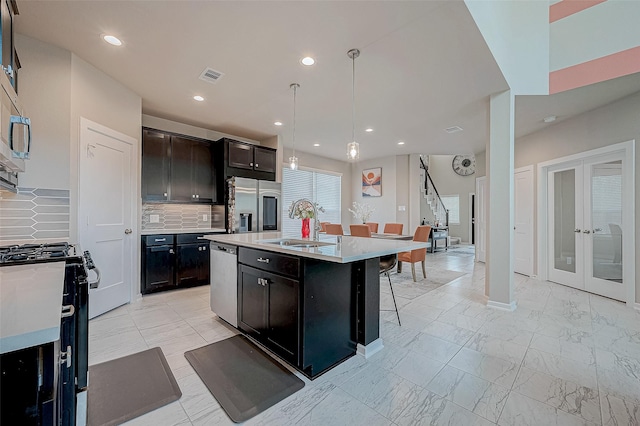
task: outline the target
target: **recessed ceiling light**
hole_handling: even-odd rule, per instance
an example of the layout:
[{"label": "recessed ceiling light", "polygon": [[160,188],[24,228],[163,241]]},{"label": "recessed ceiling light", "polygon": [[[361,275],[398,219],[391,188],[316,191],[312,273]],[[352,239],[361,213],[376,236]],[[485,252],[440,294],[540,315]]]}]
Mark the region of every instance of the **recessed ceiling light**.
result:
[{"label": "recessed ceiling light", "polygon": [[315,59],[311,57],[303,57],[305,58],[301,59],[301,62],[303,65],[310,66],[315,64]]},{"label": "recessed ceiling light", "polygon": [[204,102],[204,98],[202,96],[198,95],[197,95],[193,97],[194,100],[202,102],[203,100]]},{"label": "recessed ceiling light", "polygon": [[122,41],[116,37],[111,35],[104,35],[103,37],[104,41],[105,41],[110,44],[116,46],[120,46],[122,45]]},{"label": "recessed ceiling light", "polygon": [[373,132],[373,128],[368,128],[364,130],[367,132]]},{"label": "recessed ceiling light", "polygon": [[278,126],[282,126],[284,124],[281,122],[277,121],[273,123],[275,124],[274,125]]},{"label": "recessed ceiling light", "polygon": [[314,143],[313,145],[314,147],[318,147],[321,145],[318,143]]},{"label": "recessed ceiling light", "polygon": [[398,145],[403,145],[406,143],[404,141],[400,141],[399,140]]},{"label": "recessed ceiling light", "polygon": [[557,116],[553,115],[552,116],[548,116],[543,119],[543,120],[545,123],[549,123],[554,122],[557,118]]}]

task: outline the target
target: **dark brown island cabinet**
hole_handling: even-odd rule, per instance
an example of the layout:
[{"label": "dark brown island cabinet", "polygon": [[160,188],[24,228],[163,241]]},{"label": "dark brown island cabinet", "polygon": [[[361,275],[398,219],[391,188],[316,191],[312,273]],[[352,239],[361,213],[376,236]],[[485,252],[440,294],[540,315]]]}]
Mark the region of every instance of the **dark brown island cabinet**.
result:
[{"label": "dark brown island cabinet", "polygon": [[352,275],[358,273],[353,265],[328,262],[242,247],[238,247],[238,300],[239,328],[303,372],[307,376],[312,378],[355,353],[357,340],[353,313],[356,297],[356,290],[352,285]]},{"label": "dark brown island cabinet", "polygon": [[205,203],[213,204],[225,202],[218,195],[218,182],[221,178],[221,167],[216,165],[216,161],[221,162],[222,158],[216,159],[217,143],[210,141],[178,135],[152,129],[144,128],[142,136],[143,143],[142,166],[142,200],[148,202]]}]

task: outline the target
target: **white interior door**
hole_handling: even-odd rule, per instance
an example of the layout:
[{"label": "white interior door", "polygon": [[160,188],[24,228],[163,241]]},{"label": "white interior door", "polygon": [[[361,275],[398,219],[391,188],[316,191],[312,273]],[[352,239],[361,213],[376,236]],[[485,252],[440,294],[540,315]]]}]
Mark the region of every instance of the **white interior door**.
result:
[{"label": "white interior door", "polygon": [[486,177],[476,178],[476,195],[475,199],[476,211],[476,232],[475,243],[476,261],[482,262],[486,262],[486,248],[487,244],[486,237],[486,217],[487,213],[486,208]]},{"label": "white interior door", "polygon": [[584,265],[582,224],[583,202],[582,180],[583,172],[581,163],[573,163],[559,166],[549,170],[548,183],[548,217],[549,223],[548,250],[549,280],[584,290],[584,281],[583,277]]},{"label": "white interior door", "polygon": [[628,237],[625,233],[624,206],[626,201],[623,195],[623,154],[614,153],[590,158],[549,170],[548,183],[549,226],[549,280],[622,301],[626,299],[626,289],[623,274],[624,259],[623,244]]},{"label": "white interior door", "polygon": [[129,302],[131,298],[133,259],[132,240],[135,234],[132,233],[133,215],[132,196],[136,183],[133,176],[132,153],[135,140],[98,124],[81,119],[80,151],[79,235],[82,248],[91,252],[94,261],[101,273],[101,281],[98,288],[89,290],[89,316],[92,318]]},{"label": "white interior door", "polygon": [[585,195],[584,224],[585,231],[584,236],[586,264],[585,277],[585,290],[619,300],[625,300],[625,289],[623,277],[623,239],[627,238],[624,232],[625,224],[623,219],[622,166],[622,159],[615,156],[610,156],[592,161],[585,161],[584,167],[585,177],[584,191]]},{"label": "white interior door", "polygon": [[518,273],[530,276],[533,274],[533,211],[534,207],[533,203],[534,199],[533,168],[531,166],[515,170],[514,192],[515,198],[514,224],[515,228],[514,235],[514,271]]}]

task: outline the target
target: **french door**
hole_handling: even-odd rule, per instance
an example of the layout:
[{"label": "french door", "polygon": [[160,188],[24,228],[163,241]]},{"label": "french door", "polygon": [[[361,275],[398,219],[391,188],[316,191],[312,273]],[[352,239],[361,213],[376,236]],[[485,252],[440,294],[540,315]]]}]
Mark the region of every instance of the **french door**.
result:
[{"label": "french door", "polygon": [[623,196],[623,167],[625,163],[623,153],[617,152],[564,163],[549,168],[547,181],[548,207],[548,252],[549,280],[622,301],[626,300],[626,287],[629,283],[623,281],[623,238],[633,238],[624,232],[625,228],[624,214],[625,204],[632,201]]}]

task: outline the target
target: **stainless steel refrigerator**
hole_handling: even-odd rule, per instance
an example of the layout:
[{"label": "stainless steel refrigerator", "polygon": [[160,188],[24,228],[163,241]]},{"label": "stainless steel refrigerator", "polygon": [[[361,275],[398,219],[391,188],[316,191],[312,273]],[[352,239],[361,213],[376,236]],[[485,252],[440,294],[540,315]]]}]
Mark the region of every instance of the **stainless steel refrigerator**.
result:
[{"label": "stainless steel refrigerator", "polygon": [[234,177],[229,179],[228,183],[229,187],[227,203],[227,229],[234,233],[277,231],[281,231],[282,211],[281,184],[276,182]]}]

